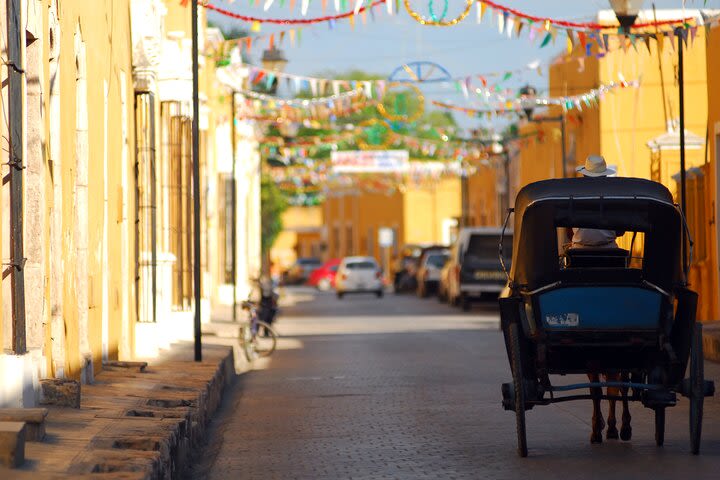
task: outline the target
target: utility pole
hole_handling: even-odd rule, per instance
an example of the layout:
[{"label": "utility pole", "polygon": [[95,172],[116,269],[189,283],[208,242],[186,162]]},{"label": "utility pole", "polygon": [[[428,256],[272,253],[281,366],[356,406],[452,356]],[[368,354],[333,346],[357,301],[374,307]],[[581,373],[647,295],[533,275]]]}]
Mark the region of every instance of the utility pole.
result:
[{"label": "utility pole", "polygon": [[231,125],[232,165],[232,183],[231,190],[232,212],[231,242],[232,244],[232,266],[231,266],[233,282],[232,317],[233,322],[237,322],[237,189],[236,166],[236,156],[237,152],[235,119],[236,111],[236,93],[233,89],[231,96]]},{"label": "utility pole", "polygon": [[24,81],[23,43],[25,35],[21,20],[21,7],[20,0],[6,0],[7,16],[7,51],[9,140],[10,216],[12,315],[13,322],[12,337],[12,350],[17,356],[27,352],[24,282],[23,214],[23,168],[24,155],[23,138],[24,100],[25,94]]},{"label": "utility pole", "polygon": [[199,69],[198,46],[199,41],[198,22],[198,0],[192,0],[191,8],[192,30],[192,53],[193,89],[192,108],[193,112],[192,129],[193,210],[193,236],[194,244],[193,253],[194,267],[193,271],[194,289],[194,359],[198,362],[202,361],[201,324],[201,266],[200,217],[201,213],[200,204],[199,131]]},{"label": "utility pole", "polygon": [[[683,41],[683,35],[684,31],[683,27],[678,27],[675,32],[678,43],[678,73],[679,95],[679,113],[680,157],[680,186],[681,208],[683,215],[687,215],[686,208],[686,179],[685,144],[685,116],[684,93],[684,64]],[[688,267],[687,265],[688,257],[688,241],[686,231],[683,227],[682,232],[682,249],[683,271],[687,282]]]}]

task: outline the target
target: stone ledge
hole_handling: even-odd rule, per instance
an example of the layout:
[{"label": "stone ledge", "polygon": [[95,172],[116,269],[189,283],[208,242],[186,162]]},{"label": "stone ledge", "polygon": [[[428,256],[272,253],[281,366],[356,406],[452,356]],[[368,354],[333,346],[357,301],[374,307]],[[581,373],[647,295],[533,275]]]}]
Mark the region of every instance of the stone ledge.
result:
[{"label": "stone ledge", "polygon": [[0,421],[0,465],[10,468],[16,468],[22,466],[25,460],[25,423],[13,421],[7,422]]},{"label": "stone ledge", "polygon": [[0,410],[0,422],[25,422],[26,426],[25,441],[42,441],[45,436],[45,421],[48,411],[46,408],[4,408]]},{"label": "stone ledge", "polygon": [[703,351],[705,358],[716,362],[720,362],[720,322],[703,323]]},{"label": "stone ledge", "polygon": [[209,420],[221,403],[224,390],[235,376],[232,348],[208,345],[203,348],[204,362],[192,362],[192,346],[182,345],[174,347],[162,357],[140,371],[135,364],[128,368],[120,367],[100,372],[93,385],[82,385],[81,409],[50,407],[47,419],[47,442],[29,444],[26,448],[26,466],[17,471],[30,474],[27,478],[93,478],[97,475],[107,478],[179,479],[189,466],[192,452],[201,447]]}]

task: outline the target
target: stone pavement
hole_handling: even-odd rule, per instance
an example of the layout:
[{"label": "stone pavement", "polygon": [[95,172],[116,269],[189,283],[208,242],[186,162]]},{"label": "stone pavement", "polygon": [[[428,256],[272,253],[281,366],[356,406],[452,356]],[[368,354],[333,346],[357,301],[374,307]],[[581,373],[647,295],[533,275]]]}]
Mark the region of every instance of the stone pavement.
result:
[{"label": "stone pavement", "polygon": [[[689,454],[688,411],[685,399],[668,411],[665,448],[654,447],[652,412],[633,403],[633,438],[631,442],[607,441],[601,445],[589,444],[591,409],[589,402],[573,402],[532,409],[527,416],[530,457],[522,460],[516,456],[514,413],[501,410],[500,384],[511,379],[494,304],[480,305],[467,315],[430,299],[390,295],[380,300],[369,296],[350,296],[341,301],[332,296],[301,289],[295,292],[293,304],[283,311],[276,327],[284,337],[280,350],[273,355],[264,370],[248,372],[232,387],[211,427],[209,443],[188,478],[231,479],[373,479],[378,478],[423,479],[465,478],[470,479],[682,478],[716,478],[720,467],[720,402],[717,397],[706,402],[702,453],[696,457]],[[706,363],[706,376],[720,383],[720,364]],[[574,377],[557,380],[572,383]]]},{"label": "stone pavement", "polygon": [[232,350],[227,347],[205,344],[203,350],[203,362],[193,362],[193,344],[179,344],[144,368],[107,368],[97,375],[94,384],[82,386],[81,409],[49,406],[45,441],[26,443],[25,466],[15,470],[0,469],[0,479],[39,479],[92,478],[125,479],[174,478],[183,470],[202,441],[210,417],[221,401],[223,390],[234,377]]}]

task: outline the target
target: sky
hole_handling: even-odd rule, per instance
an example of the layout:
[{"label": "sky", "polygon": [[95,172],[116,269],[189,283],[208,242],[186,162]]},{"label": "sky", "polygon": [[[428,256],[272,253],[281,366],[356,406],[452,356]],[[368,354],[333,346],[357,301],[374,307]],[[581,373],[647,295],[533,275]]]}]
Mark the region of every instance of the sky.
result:
[{"label": "sky", "polygon": [[[548,61],[564,49],[564,41],[539,49],[539,42],[531,43],[527,37],[508,39],[506,35],[499,34],[496,22],[490,22],[487,13],[482,24],[477,24],[474,10],[463,22],[451,27],[422,26],[404,11],[401,0],[400,11],[390,18],[386,13],[384,6],[376,8],[377,14],[374,22],[369,16],[366,26],[358,20],[353,31],[348,20],[338,21],[333,29],[329,29],[327,23],[317,24],[303,29],[301,45],[290,47],[287,37],[281,47],[288,60],[285,73],[314,76],[329,71],[341,73],[354,68],[386,76],[405,63],[416,61],[428,61],[440,64],[454,77],[460,77],[518,69],[536,60]],[[495,0],[500,4],[533,15],[569,20],[592,20],[598,10],[610,9],[608,0]],[[284,7],[276,0],[267,12],[263,10],[264,0],[257,6],[250,0],[210,0],[214,5],[243,14],[264,18],[302,18],[300,10],[301,0],[296,0],[294,10],[289,9],[290,0],[286,0]],[[720,0],[645,0],[644,7],[651,9],[653,2],[658,9],[676,8],[713,8],[720,9]],[[455,89],[436,84],[425,84],[422,89],[426,99],[443,101],[472,107]],[[547,78],[531,71],[516,75],[504,84],[510,88],[517,88],[530,83],[541,91],[547,88]],[[208,19],[224,27],[236,26],[249,29],[248,23],[209,12]],[[482,121],[460,114],[455,117],[464,128],[483,126]],[[448,0],[448,19],[461,12],[465,3],[461,0]],[[322,16],[321,0],[311,0],[306,18]],[[418,13],[428,16],[428,0],[409,0]],[[260,34],[268,34],[288,27],[274,27],[264,23]],[[261,52],[267,45],[255,46],[254,61],[258,61]],[[327,15],[335,12],[333,0],[328,0]],[[436,12],[440,12],[443,5],[442,0],[434,0]]]}]

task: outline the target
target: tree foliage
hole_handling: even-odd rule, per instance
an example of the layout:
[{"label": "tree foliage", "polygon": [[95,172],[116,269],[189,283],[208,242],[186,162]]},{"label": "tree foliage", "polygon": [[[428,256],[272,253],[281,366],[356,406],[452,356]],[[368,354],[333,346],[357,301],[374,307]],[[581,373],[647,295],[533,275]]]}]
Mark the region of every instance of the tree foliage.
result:
[{"label": "tree foliage", "polygon": [[288,206],[286,198],[270,176],[264,174],[261,179],[261,246],[263,254],[269,252],[277,237],[283,228],[282,215]]}]

